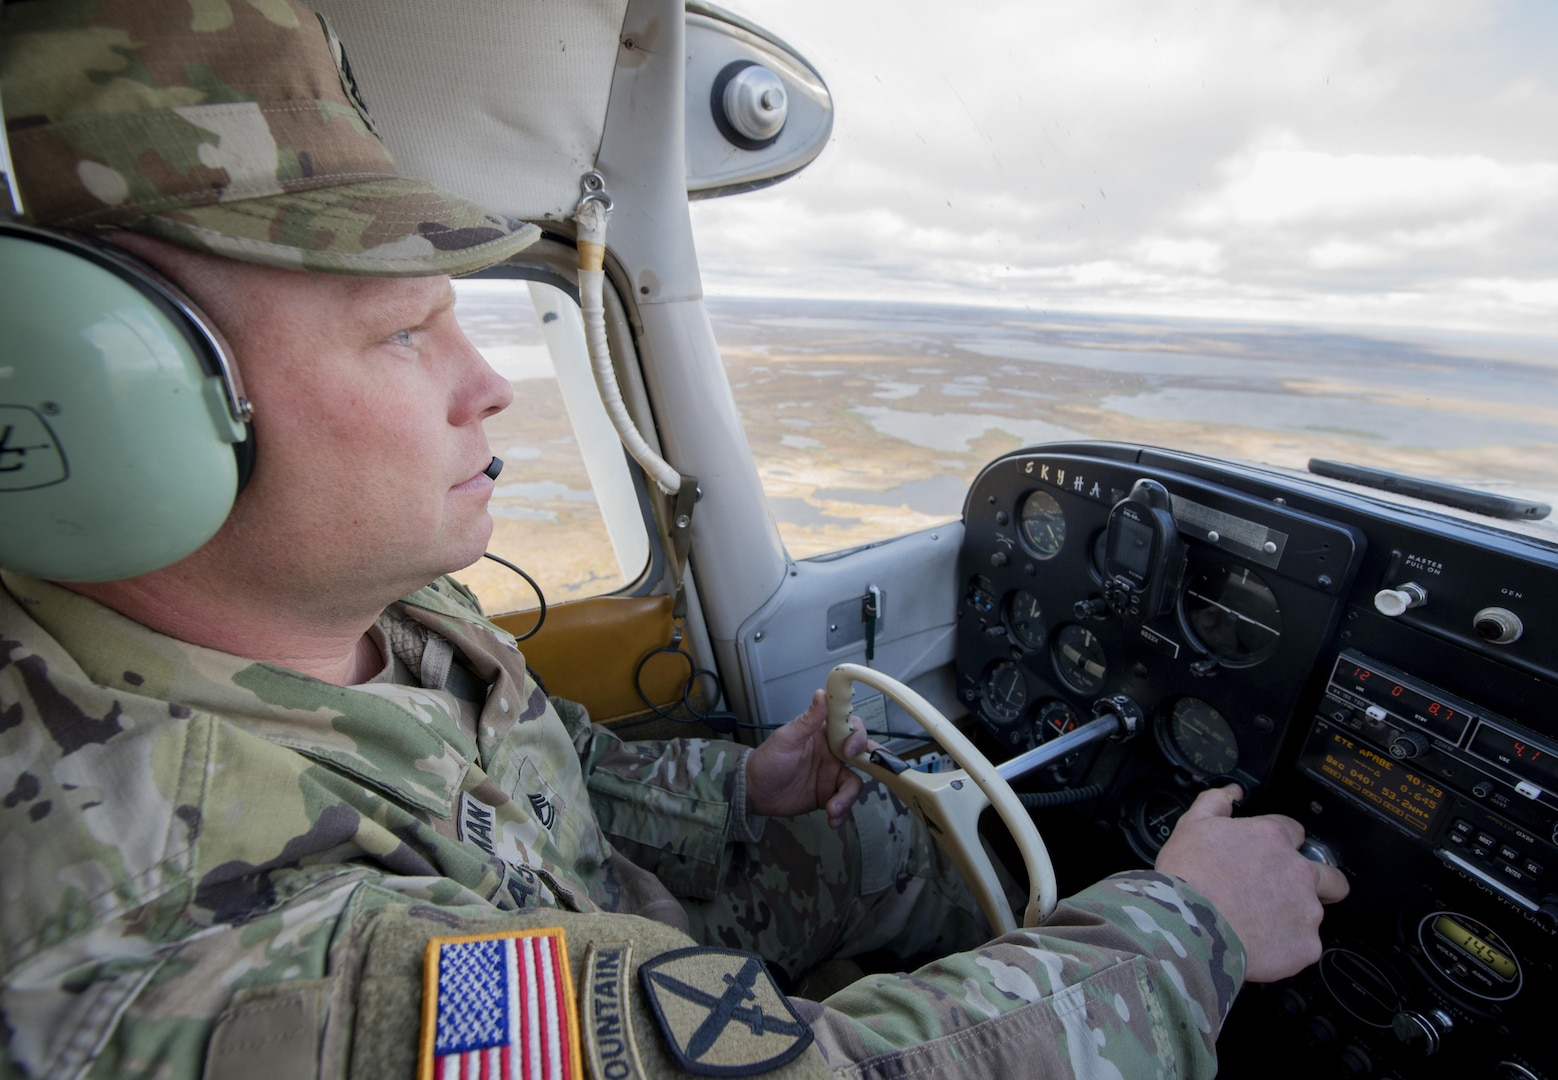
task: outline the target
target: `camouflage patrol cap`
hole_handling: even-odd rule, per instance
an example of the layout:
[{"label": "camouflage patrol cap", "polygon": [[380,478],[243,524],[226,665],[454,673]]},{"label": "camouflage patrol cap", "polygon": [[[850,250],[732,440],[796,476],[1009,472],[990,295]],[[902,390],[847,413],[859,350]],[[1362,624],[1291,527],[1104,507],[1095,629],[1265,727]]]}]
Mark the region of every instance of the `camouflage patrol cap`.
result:
[{"label": "camouflage patrol cap", "polygon": [[539,235],[535,226],[497,215],[424,182],[400,178],[364,106],[339,42],[322,18],[290,0],[25,0],[5,3],[0,36],[0,96],[27,221],[82,230],[127,229],[235,259],[297,269],[370,276],[459,275],[496,263],[528,245]]}]

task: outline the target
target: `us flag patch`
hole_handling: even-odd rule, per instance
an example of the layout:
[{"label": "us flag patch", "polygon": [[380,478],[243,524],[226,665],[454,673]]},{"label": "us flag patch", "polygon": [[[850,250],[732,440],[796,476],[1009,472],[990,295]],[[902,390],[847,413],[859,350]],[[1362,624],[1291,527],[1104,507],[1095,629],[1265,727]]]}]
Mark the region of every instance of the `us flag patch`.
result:
[{"label": "us flag patch", "polygon": [[582,1080],[579,1032],[565,937],[561,928],[431,939],[427,944],[419,1080]]}]

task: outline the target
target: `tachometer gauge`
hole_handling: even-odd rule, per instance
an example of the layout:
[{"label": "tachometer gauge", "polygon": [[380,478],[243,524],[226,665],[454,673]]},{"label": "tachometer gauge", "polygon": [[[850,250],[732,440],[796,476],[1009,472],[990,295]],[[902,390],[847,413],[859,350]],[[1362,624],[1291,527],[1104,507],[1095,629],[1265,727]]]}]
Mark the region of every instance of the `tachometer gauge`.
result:
[{"label": "tachometer gauge", "polygon": [[1023,675],[1014,662],[1002,661],[992,666],[986,673],[981,683],[981,700],[984,713],[993,723],[1003,726],[1018,721],[1027,702],[1027,691]]},{"label": "tachometer gauge", "polygon": [[1052,658],[1058,675],[1070,688],[1082,694],[1092,694],[1102,686],[1107,674],[1108,660],[1101,642],[1089,629],[1072,623],[1061,629],[1057,636],[1052,653]]},{"label": "tachometer gauge", "polygon": [[1218,711],[1205,701],[1192,697],[1185,697],[1176,702],[1166,722],[1160,729],[1160,742],[1167,756],[1175,763],[1193,773],[1198,779],[1230,772],[1238,765],[1239,753],[1236,735],[1231,725]]},{"label": "tachometer gauge", "polygon": [[1206,651],[1233,666],[1248,666],[1270,657],[1280,644],[1281,612],[1275,595],[1259,574],[1245,566],[1218,563],[1198,568],[1189,577],[1180,600],[1187,628]]},{"label": "tachometer gauge", "polygon": [[1012,634],[1020,644],[1030,649],[1042,648],[1046,635],[1046,629],[1038,599],[1026,590],[1016,590],[1009,597],[1007,614],[1009,627]]},{"label": "tachometer gauge", "polygon": [[1041,559],[1048,559],[1058,553],[1064,542],[1066,534],[1066,523],[1064,513],[1058,502],[1047,491],[1037,490],[1030,493],[1022,502],[1019,514],[1022,536],[1031,552]]}]

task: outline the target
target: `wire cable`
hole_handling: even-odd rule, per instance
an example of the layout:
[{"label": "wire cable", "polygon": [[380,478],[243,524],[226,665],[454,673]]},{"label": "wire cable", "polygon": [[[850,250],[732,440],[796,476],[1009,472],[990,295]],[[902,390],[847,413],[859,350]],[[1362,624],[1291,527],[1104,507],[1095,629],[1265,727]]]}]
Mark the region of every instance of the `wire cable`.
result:
[{"label": "wire cable", "polygon": [[541,628],[544,623],[547,612],[547,603],[544,595],[539,585],[534,578],[525,571],[511,562],[490,552],[485,552],[484,557],[497,563],[507,568],[523,578],[530,585],[537,597],[539,605],[537,620],[534,626],[523,635],[515,638],[516,642],[524,641],[535,635]]},{"label": "wire cable", "polygon": [[[652,649],[641,658],[634,671],[634,688],[640,699],[652,715],[611,725],[617,731],[661,720],[682,724],[702,724],[719,734],[729,734],[736,730],[773,731],[785,725],[779,724],[757,724],[741,721],[734,713],[724,710],[701,711],[692,701],[700,679],[712,680],[714,694],[711,700],[718,701],[724,697],[723,684],[717,672],[697,666],[692,656],[681,645],[681,631],[678,626],[670,644]],[[681,688],[680,705],[688,715],[678,715],[652,702],[645,690],[642,678],[643,670],[654,657],[661,654],[677,655],[687,663],[689,673]],[[902,733],[867,729],[865,734],[880,738],[898,738]]]}]

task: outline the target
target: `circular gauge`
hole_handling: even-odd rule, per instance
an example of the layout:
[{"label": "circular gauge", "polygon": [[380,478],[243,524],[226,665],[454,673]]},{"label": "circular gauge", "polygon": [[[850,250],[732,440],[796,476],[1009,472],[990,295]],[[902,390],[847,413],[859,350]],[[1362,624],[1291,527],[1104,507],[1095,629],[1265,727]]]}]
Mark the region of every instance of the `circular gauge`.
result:
[{"label": "circular gauge", "polygon": [[1007,613],[1009,629],[1018,642],[1029,649],[1037,649],[1043,646],[1046,633],[1039,600],[1026,590],[1016,590],[1009,596]]},{"label": "circular gauge", "polygon": [[1256,572],[1243,566],[1218,563],[1196,569],[1188,579],[1181,601],[1186,627],[1207,651],[1231,665],[1240,666],[1257,663],[1272,655],[1280,644],[1281,624],[1280,607],[1272,590]]},{"label": "circular gauge", "polygon": [[1036,714],[1035,721],[1039,737],[1043,741],[1052,740],[1077,728],[1083,722],[1080,714],[1066,702],[1056,699],[1041,705]]},{"label": "circular gauge", "polygon": [[1198,698],[1186,697],[1176,702],[1166,724],[1160,731],[1164,752],[1177,764],[1201,778],[1230,772],[1238,765],[1239,755],[1236,735],[1231,725],[1215,708]]},{"label": "circular gauge", "polygon": [[1138,856],[1151,865],[1180,817],[1189,806],[1188,798],[1174,791],[1147,791],[1132,801],[1123,822],[1127,841]]},{"label": "circular gauge", "polygon": [[1083,694],[1093,694],[1101,687],[1107,674],[1108,660],[1101,642],[1091,631],[1079,625],[1071,624],[1061,629],[1056,638],[1052,656],[1058,675],[1071,689]]},{"label": "circular gauge", "polygon": [[1027,692],[1023,675],[1016,665],[1010,661],[1000,661],[988,669],[981,683],[981,700],[985,715],[996,725],[1006,725],[1018,720],[1027,702]]},{"label": "circular gauge", "polygon": [[1048,559],[1057,554],[1063,545],[1066,533],[1066,523],[1063,511],[1058,502],[1048,492],[1037,490],[1027,495],[1020,507],[1021,534],[1030,550],[1040,559]]}]

